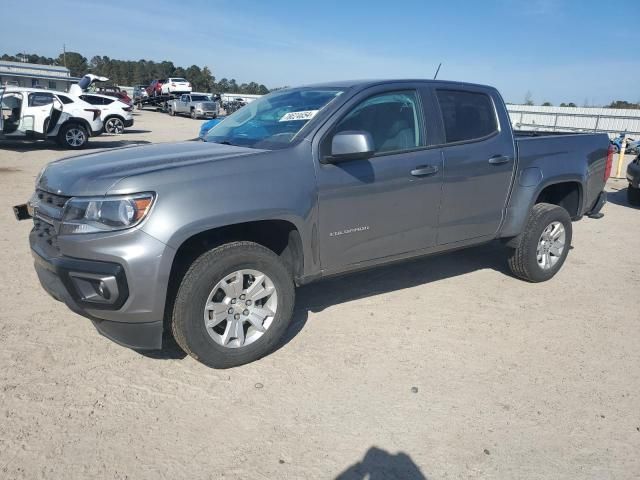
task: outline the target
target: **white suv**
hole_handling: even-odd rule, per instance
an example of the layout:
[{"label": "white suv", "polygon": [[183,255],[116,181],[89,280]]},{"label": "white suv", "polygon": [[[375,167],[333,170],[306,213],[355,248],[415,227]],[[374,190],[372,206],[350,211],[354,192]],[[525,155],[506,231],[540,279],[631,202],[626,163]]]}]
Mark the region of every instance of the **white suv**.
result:
[{"label": "white suv", "polygon": [[161,85],[161,94],[177,94],[192,93],[192,87],[190,83],[184,78],[173,77],[168,79]]},{"label": "white suv", "polygon": [[104,124],[104,132],[112,134],[119,134],[123,133],[125,128],[133,126],[134,122],[132,111],[132,107],[119,100],[116,98],[104,95],[91,93],[86,93],[79,96],[80,99],[88,103],[101,110],[101,118]]},{"label": "white suv", "polygon": [[12,87],[0,88],[0,139],[24,139],[28,140],[51,139],[56,139],[59,144],[69,149],[79,149],[85,147],[90,137],[102,134],[103,123],[100,117],[101,110],[84,101],[63,92],[32,88]]}]

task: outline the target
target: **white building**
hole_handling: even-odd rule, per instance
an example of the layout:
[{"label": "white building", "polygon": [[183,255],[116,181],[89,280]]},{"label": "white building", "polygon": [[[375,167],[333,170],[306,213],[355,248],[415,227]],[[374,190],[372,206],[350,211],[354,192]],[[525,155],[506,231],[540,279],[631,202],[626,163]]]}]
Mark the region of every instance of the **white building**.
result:
[{"label": "white building", "polygon": [[16,86],[32,88],[32,87],[43,88],[62,91],[67,91],[70,85],[78,82],[79,79],[71,76],[68,68],[61,66],[55,66],[16,62],[0,60],[0,86]]}]

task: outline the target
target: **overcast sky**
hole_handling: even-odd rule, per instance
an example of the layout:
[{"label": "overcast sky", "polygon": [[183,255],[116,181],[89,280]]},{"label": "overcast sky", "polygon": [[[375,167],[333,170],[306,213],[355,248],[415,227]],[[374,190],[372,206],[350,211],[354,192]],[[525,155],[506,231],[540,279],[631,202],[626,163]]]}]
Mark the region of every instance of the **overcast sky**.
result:
[{"label": "overcast sky", "polygon": [[272,87],[341,79],[380,78],[431,78],[439,62],[444,62],[439,78],[490,84],[499,88],[508,102],[522,103],[528,90],[535,102],[605,104],[615,99],[640,101],[640,60],[637,53],[640,4],[639,0],[615,1],[578,0],[358,1],[210,0],[86,1],[2,0],[3,29],[0,33],[0,52],[14,54],[21,51],[56,57],[62,50],[62,45],[89,58],[97,54],[119,59],[171,60],[176,66],[207,65],[217,78],[235,78],[239,83],[253,81]]}]

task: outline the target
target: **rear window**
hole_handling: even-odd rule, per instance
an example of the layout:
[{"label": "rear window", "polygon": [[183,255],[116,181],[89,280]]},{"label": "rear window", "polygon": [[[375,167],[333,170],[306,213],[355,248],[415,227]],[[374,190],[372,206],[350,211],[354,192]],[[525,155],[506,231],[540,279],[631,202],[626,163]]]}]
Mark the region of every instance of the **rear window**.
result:
[{"label": "rear window", "polygon": [[185,82],[187,81],[183,78],[171,78],[173,79],[169,79],[173,82]]},{"label": "rear window", "polygon": [[210,98],[204,95],[192,95],[191,98],[192,101],[210,101]]},{"label": "rear window", "polygon": [[443,121],[447,143],[467,141],[485,137],[497,131],[497,123],[493,103],[488,95],[482,93],[448,90],[437,90],[437,96]]}]

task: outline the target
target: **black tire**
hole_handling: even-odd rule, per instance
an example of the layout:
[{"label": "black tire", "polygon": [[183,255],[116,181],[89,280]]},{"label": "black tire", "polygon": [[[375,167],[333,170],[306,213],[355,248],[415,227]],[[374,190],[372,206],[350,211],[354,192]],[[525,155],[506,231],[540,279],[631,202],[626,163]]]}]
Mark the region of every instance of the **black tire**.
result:
[{"label": "black tire", "polygon": [[635,188],[631,185],[629,185],[627,191],[627,200],[630,205],[635,206],[640,206],[640,188]]},{"label": "black tire", "polygon": [[[552,204],[540,203],[533,206],[523,232],[519,238],[517,246],[511,253],[508,260],[509,267],[515,276],[533,283],[542,282],[550,279],[560,270],[566,258],[571,245],[572,235],[572,225],[569,213],[563,208]],[[544,230],[553,222],[560,222],[565,230],[565,241],[564,248],[555,265],[548,269],[544,269],[538,264],[537,255],[538,243]]]},{"label": "black tire", "polygon": [[618,145],[614,144],[612,144],[613,146],[613,150],[615,154],[616,152],[616,154],[620,152],[620,147]]},{"label": "black tire", "polygon": [[170,105],[168,108],[168,112],[170,116],[175,116],[176,114],[174,110]]},{"label": "black tire", "polygon": [[[66,123],[61,127],[57,137],[57,142],[62,146],[69,149],[78,150],[83,148],[87,145],[89,136],[86,128],[82,124],[76,123]],[[75,131],[79,132],[82,136],[82,140],[78,143],[69,139],[68,135],[71,131]]]},{"label": "black tire", "polygon": [[[214,368],[229,368],[245,364],[256,360],[271,352],[277,345],[292,320],[295,297],[294,283],[290,271],[274,252],[256,243],[243,241],[229,243],[215,248],[203,254],[193,262],[181,281],[174,304],[171,321],[173,336],[182,349],[201,363]],[[237,348],[229,348],[216,343],[208,333],[204,323],[203,315],[205,303],[213,287],[227,275],[241,269],[254,269],[263,272],[273,281],[278,297],[278,306],[271,325],[261,337],[248,345]]]},{"label": "black tire", "polygon": [[104,122],[103,131],[106,133],[117,135],[123,133],[125,128],[124,119],[120,117],[116,116],[111,116],[106,118]]},{"label": "black tire", "polygon": [[197,115],[195,110],[193,107],[190,112],[190,114],[191,118],[195,120],[196,118],[197,120]]}]

